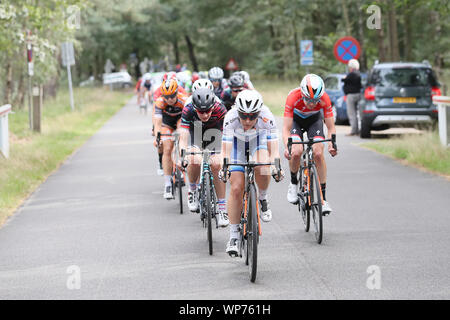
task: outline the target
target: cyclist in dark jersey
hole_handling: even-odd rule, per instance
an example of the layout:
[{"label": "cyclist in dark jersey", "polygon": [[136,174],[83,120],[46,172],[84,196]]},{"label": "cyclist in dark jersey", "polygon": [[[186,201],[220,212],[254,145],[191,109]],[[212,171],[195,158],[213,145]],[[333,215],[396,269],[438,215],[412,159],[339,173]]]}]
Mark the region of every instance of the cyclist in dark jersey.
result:
[{"label": "cyclist in dark jersey", "polygon": [[[222,137],[223,123],[227,110],[220,101],[217,100],[213,91],[209,88],[201,88],[194,91],[192,97],[192,102],[186,104],[183,110],[181,118],[181,131],[180,148],[192,151],[199,151],[203,149],[208,149],[219,153],[211,155],[210,164],[214,179],[214,185],[217,193],[218,205],[218,211],[217,215],[218,225],[225,228],[229,223],[226,208],[225,196],[226,188],[225,184],[218,177],[218,173],[221,167],[221,158],[220,154]],[[190,211],[197,211],[198,208],[197,193],[202,160],[200,155],[188,157],[188,165],[186,169],[189,179],[188,204]]]},{"label": "cyclist in dark jersey", "polygon": [[236,97],[239,93],[240,92],[244,90],[244,80],[240,75],[236,74],[230,77],[228,83],[229,81],[229,88],[225,89],[222,93],[220,97],[227,110],[230,110],[233,105],[234,105]]}]

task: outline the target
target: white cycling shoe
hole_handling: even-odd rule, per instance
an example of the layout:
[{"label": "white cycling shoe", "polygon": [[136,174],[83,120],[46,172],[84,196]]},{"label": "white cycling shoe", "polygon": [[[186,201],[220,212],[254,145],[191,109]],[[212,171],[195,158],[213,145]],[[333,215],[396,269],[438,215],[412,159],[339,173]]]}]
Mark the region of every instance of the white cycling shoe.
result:
[{"label": "white cycling shoe", "polygon": [[265,222],[270,222],[272,219],[272,212],[270,208],[269,207],[267,200],[258,200],[260,201],[261,215],[261,219]]},{"label": "white cycling shoe", "polygon": [[239,240],[234,238],[232,238],[228,241],[226,251],[231,257],[238,257],[239,253]]},{"label": "white cycling shoe", "polygon": [[162,176],[164,175],[164,173],[163,169],[159,168],[157,170],[157,175]]},{"label": "white cycling shoe", "polygon": [[293,204],[297,204],[298,202],[297,185],[290,183],[288,189],[287,198],[288,202],[292,203]]},{"label": "white cycling shoe", "polygon": [[199,206],[198,200],[197,198],[196,191],[188,191],[188,207],[191,212],[195,212],[198,210]]},{"label": "white cycling shoe", "polygon": [[226,227],[229,225],[229,221],[227,212],[225,211],[218,210],[218,213],[216,213],[217,222],[219,227]]},{"label": "white cycling shoe", "polygon": [[322,205],[322,215],[327,215],[331,213],[332,211],[332,210],[328,202],[326,201],[324,201]]},{"label": "white cycling shoe", "polygon": [[165,199],[169,200],[174,198],[173,194],[172,193],[172,186],[166,186],[164,190],[164,194],[163,195],[164,199]]}]

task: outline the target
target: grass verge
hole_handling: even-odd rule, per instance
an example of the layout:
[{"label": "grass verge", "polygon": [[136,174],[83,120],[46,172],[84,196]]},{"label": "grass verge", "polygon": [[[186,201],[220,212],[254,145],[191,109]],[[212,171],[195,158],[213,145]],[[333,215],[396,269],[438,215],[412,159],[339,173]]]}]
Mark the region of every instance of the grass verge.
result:
[{"label": "grass verge", "polygon": [[113,92],[99,88],[90,89],[84,88],[78,88],[73,91],[76,109],[73,113],[69,104],[69,96],[67,91],[61,91],[55,99],[45,101],[42,113],[42,133],[31,132],[28,128],[28,110],[19,110],[9,116],[10,142],[10,159],[0,158],[0,227],[16,209],[61,163],[87,140],[113,115],[131,98],[132,94],[117,91]]},{"label": "grass verge", "polygon": [[284,80],[256,80],[252,82],[258,92],[262,95],[264,102],[270,109],[275,116],[283,116],[286,99],[290,91],[295,88],[299,86],[300,80],[298,82],[294,81]]},{"label": "grass verge", "polygon": [[438,133],[435,131],[429,131],[419,135],[407,135],[396,138],[392,138],[388,140],[377,140],[372,142],[361,144],[363,146],[389,156],[395,159],[398,159],[407,164],[419,167],[444,176],[448,179],[450,179],[450,148],[446,148],[441,145]]}]

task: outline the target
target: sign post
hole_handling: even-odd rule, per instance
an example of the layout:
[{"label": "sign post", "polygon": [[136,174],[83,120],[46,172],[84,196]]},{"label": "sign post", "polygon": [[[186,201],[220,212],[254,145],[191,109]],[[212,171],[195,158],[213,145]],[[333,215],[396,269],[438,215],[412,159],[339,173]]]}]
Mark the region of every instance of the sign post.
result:
[{"label": "sign post", "polygon": [[232,58],[230,58],[226,65],[225,69],[229,71],[235,71],[239,69],[238,65],[234,59]]},{"label": "sign post", "polygon": [[73,112],[74,108],[74,102],[72,85],[71,72],[70,66],[75,65],[75,61],[73,43],[69,42],[66,42],[62,43],[62,64],[67,67],[68,81],[69,87],[70,101],[71,109]]},{"label": "sign post", "polygon": [[313,51],[313,41],[311,40],[301,40],[300,43],[300,55],[301,59],[300,63],[303,67],[303,65],[309,66],[314,64]]},{"label": "sign post", "polygon": [[341,38],[337,40],[334,46],[334,54],[336,59],[342,63],[346,65],[348,64],[349,60],[353,59],[357,59],[360,57],[361,49],[359,42],[355,38],[348,36]]}]

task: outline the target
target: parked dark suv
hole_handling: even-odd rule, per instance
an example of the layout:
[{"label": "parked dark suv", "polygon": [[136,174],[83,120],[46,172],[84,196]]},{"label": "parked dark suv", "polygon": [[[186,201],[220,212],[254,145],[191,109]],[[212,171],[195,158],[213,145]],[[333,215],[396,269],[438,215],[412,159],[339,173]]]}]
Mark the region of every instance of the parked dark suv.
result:
[{"label": "parked dark suv", "polygon": [[432,124],[437,121],[438,116],[436,107],[432,102],[432,96],[441,94],[440,87],[435,74],[428,63],[415,63],[397,62],[395,63],[385,63],[375,64],[369,74],[364,94],[364,98],[360,102],[360,134],[361,138],[369,138],[371,130],[384,130],[391,127],[406,126],[410,127],[420,124]]}]

